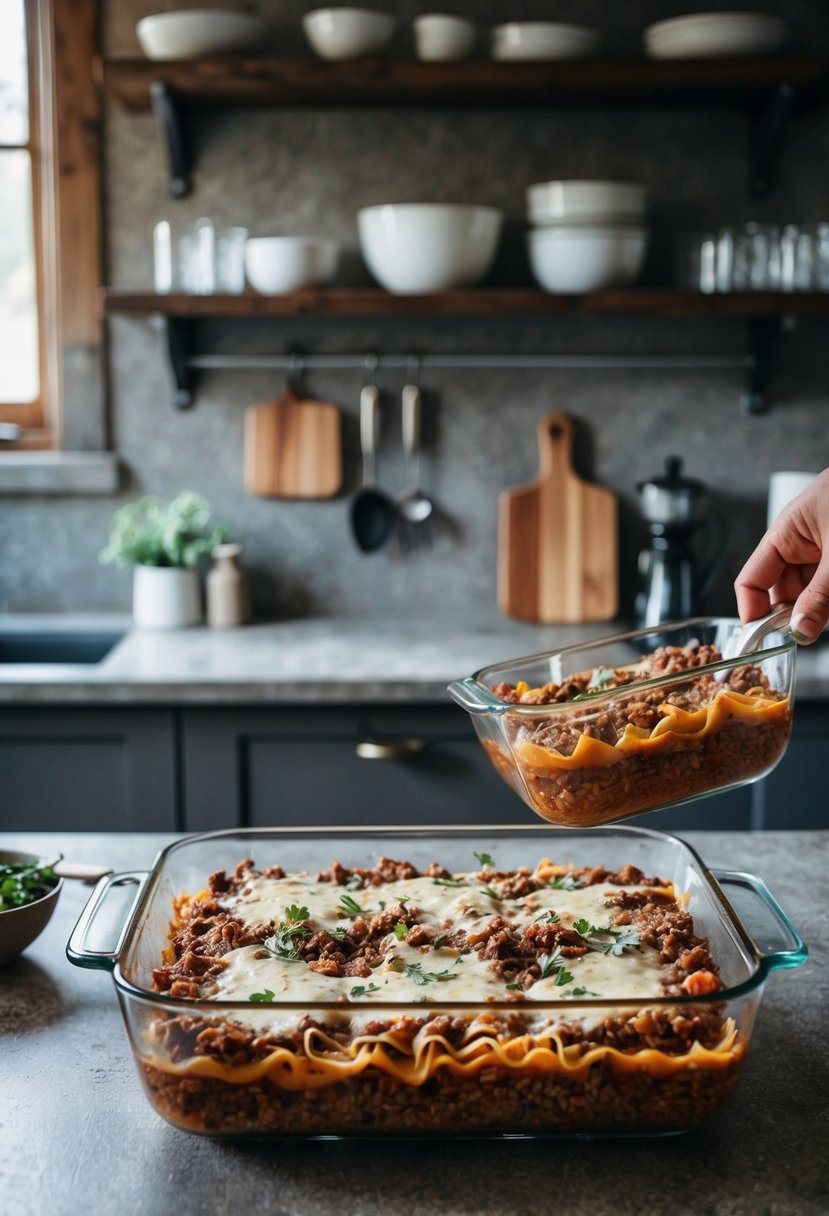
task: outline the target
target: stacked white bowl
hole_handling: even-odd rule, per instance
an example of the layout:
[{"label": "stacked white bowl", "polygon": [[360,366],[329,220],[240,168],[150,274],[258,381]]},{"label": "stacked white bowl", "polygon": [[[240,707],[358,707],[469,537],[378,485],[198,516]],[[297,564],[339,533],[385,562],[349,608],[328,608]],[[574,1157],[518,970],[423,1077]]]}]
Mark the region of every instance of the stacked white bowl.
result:
[{"label": "stacked white bowl", "polygon": [[527,211],[531,227],[528,233],[528,254],[533,274],[542,289],[554,293],[582,293],[629,285],[639,276],[645,259],[648,235],[645,223],[646,193],[641,184],[625,181],[576,179],[548,181],[527,187]]}]

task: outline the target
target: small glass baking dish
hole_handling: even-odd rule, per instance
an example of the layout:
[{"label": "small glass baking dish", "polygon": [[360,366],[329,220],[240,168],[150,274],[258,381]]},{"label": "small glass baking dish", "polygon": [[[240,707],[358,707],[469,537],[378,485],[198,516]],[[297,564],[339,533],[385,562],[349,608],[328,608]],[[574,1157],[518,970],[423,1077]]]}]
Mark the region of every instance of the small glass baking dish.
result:
[{"label": "small glass baking dish", "polygon": [[517,704],[505,698],[504,686],[516,687],[530,699],[547,685],[566,686],[572,675],[589,671],[600,686],[604,675],[623,667],[634,677],[643,657],[664,646],[683,650],[696,644],[726,654],[744,628],[737,619],[701,618],[603,638],[569,648],[498,663],[448,687],[452,698],[470,713],[477,735],[497,771],[533,810],[554,825],[579,827],[602,824],[739,786],[765,776],[782,759],[791,731],[796,644],[789,633],[771,633],[751,656],[709,662],[692,669],[655,676],[555,703]]},{"label": "small glass baking dish", "polygon": [[[707,870],[697,854],[679,839],[656,832],[625,827],[550,834],[547,828],[306,830],[277,829],[218,832],[182,840],[161,852],[151,872],[110,875],[97,886],[66,948],[73,964],[111,970],[138,1072],[150,1102],[161,1115],[183,1130],[218,1136],[303,1136],[667,1134],[685,1130],[713,1113],[730,1096],[741,1074],[766,979],[773,970],[801,965],[808,956],[803,942],[762,882],[747,874]],[[457,1019],[470,1028],[471,1043],[456,1057],[450,1049],[431,1057],[425,1072],[420,1057],[371,1040],[358,1061],[333,1040],[312,1054],[298,1035],[296,1052],[275,1051],[253,1064],[224,1058],[210,1046],[176,1058],[167,1049],[169,1027],[185,1027],[192,1042],[220,1042],[224,1027],[263,1011],[281,1026],[302,1026],[308,1015],[324,1026],[366,1016],[366,1002],[274,1001],[253,1006],[249,1002],[173,999],[153,991],[152,974],[167,947],[175,899],[203,889],[210,874],[220,869],[230,873],[241,859],[312,872],[336,859],[346,866],[373,867],[381,856],[409,860],[422,870],[436,860],[454,873],[468,870],[474,854],[491,853],[501,869],[533,867],[555,847],[553,860],[562,866],[620,868],[629,864],[672,883],[693,916],[697,935],[708,937],[725,989],[714,995],[524,1001],[371,1003],[370,1016],[376,1026],[433,1028],[434,1019]],[[659,1020],[663,1026],[706,1024],[714,1029],[708,1045],[660,1039],[626,1049],[590,1046],[590,1031],[572,1037],[573,1022],[588,1028],[606,1018],[633,1016]],[[134,903],[113,950],[92,950],[115,894],[136,889]],[[746,931],[742,916],[749,920],[763,947]],[[563,1024],[570,1024],[569,1045],[561,1040]],[[477,1033],[483,1019],[490,1030]]]}]

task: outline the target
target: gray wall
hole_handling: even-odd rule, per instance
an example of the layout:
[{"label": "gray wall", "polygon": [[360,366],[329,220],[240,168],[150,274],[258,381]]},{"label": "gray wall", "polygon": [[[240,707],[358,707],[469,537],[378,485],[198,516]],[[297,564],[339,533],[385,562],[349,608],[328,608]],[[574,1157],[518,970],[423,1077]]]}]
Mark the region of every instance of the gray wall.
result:
[{"label": "gray wall", "polygon": [[[682,453],[688,471],[712,487],[712,508],[726,516],[730,531],[727,556],[711,607],[731,612],[730,582],[762,529],[768,473],[777,468],[819,469],[829,462],[826,322],[806,321],[786,339],[771,413],[758,419],[740,416],[737,372],[444,373],[426,378],[429,451],[423,474],[445,517],[432,553],[359,555],[348,533],[348,505],[359,474],[356,375],[313,376],[313,394],[339,402],[345,414],[347,485],[342,497],[327,503],[282,503],[249,498],[242,488],[243,407],[280,391],[279,377],[248,372],[205,375],[192,413],[174,413],[158,332],[150,319],[109,322],[111,427],[125,470],[120,499],[1,499],[0,504],[0,611],[124,608],[129,604],[130,575],[96,565],[113,507],[140,493],[170,494],[184,486],[200,490],[246,546],[256,607],[263,615],[454,616],[462,609],[472,624],[495,624],[495,516],[497,492],[534,476],[536,421],[546,410],[560,408],[578,420],[579,472],[617,490],[623,503],[623,607],[630,608],[635,553],[641,540],[635,504],[636,481],[658,471],[666,454]],[[555,176],[626,176],[645,181],[652,200],[653,239],[644,281],[671,282],[673,232],[751,218],[808,221],[829,219],[829,113],[798,122],[781,164],[780,188],[760,204],[747,197],[744,120],[723,114],[375,112],[225,112],[195,121],[199,164],[192,198],[170,201],[153,119],[109,106],[106,111],[106,251],[109,283],[125,288],[151,286],[150,233],[156,219],[203,216],[244,225],[254,234],[323,233],[339,237],[346,247],[343,282],[368,282],[357,253],[354,211],[368,202],[418,200],[476,201],[504,206],[509,222],[495,280],[529,282],[522,246],[523,189],[527,183]],[[582,321],[359,325],[346,322],[210,323],[199,330],[204,349],[281,351],[294,340],[309,350],[426,349],[743,353],[748,335],[744,323],[670,322],[645,318]],[[611,53],[637,53],[639,32],[649,20],[687,11],[687,3],[573,1],[555,5],[555,16],[601,24]],[[134,21],[149,12],[182,6],[181,0],[109,0],[104,6],[106,48],[111,56],[137,56]],[[379,468],[384,485],[394,493],[405,487],[399,440],[399,376],[383,376],[385,425]],[[817,52],[829,46],[829,13],[820,2],[763,4],[789,17],[798,48]],[[297,18],[311,3],[264,0],[248,7],[271,19],[278,53],[304,54]],[[485,22],[550,14],[542,0],[452,4]],[[382,5],[407,18],[436,6],[401,1]]]}]

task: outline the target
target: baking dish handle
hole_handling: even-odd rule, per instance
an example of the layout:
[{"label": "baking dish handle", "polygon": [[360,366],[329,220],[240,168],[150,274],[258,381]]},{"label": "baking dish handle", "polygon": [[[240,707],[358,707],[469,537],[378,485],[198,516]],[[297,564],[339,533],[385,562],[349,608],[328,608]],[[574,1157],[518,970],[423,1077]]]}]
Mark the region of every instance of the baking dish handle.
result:
[{"label": "baking dish handle", "polygon": [[452,682],[447,687],[448,694],[468,712],[474,714],[489,713],[501,714],[511,706],[505,703],[491,693],[473,677],[468,677],[462,680]]},{"label": "baking dish handle", "polygon": [[[70,937],[66,950],[69,961],[80,967],[113,970],[119,955],[134,912],[149,877],[149,871],[133,871],[107,875],[98,882],[83,911]],[[130,904],[129,912],[121,925],[115,949],[107,951],[90,948],[86,943],[107,898],[115,890],[120,890],[135,885],[135,894]]]},{"label": "baking dish handle", "polygon": [[762,880],[751,874],[735,871],[713,869],[712,874],[720,885],[749,934],[768,971],[797,967],[805,963],[808,957],[808,948],[796,929]]}]

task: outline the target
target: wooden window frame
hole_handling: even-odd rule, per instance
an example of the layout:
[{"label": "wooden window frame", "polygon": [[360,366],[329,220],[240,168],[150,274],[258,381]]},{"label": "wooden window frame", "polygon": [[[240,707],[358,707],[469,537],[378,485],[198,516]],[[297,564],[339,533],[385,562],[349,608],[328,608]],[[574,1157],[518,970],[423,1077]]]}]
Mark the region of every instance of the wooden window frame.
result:
[{"label": "wooden window frame", "polygon": [[41,379],[39,400],[29,405],[0,405],[0,420],[18,422],[24,430],[18,440],[0,444],[0,455],[14,449],[62,449],[81,452],[104,452],[108,446],[104,386],[104,354],[102,324],[98,312],[98,296],[102,278],[101,106],[95,68],[98,49],[98,0],[25,0],[29,72],[30,130]]}]

